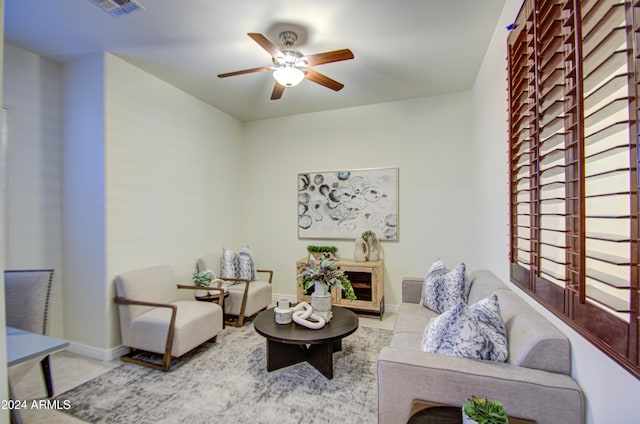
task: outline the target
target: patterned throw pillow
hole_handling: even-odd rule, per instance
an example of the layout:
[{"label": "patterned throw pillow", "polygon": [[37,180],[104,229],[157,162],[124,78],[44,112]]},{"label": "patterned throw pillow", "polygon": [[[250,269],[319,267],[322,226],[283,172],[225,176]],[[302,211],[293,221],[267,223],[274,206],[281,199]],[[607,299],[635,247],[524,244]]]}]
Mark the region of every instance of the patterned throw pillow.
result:
[{"label": "patterned throw pillow", "polygon": [[470,283],[466,273],[466,265],[462,263],[450,271],[439,258],[430,268],[424,280],[420,303],[424,306],[438,313],[442,313],[461,302],[466,303],[468,298],[470,287]]},{"label": "patterned throw pillow", "polygon": [[258,279],[253,255],[248,246],[244,246],[239,253],[236,253],[232,250],[226,247],[223,248],[223,252],[221,260],[221,276],[227,278],[241,278],[253,281]]},{"label": "patterned throw pillow", "polygon": [[482,359],[481,354],[486,345],[485,339],[481,333],[480,325],[474,315],[464,303],[460,303],[438,316],[430,320],[423,335],[421,351],[469,358]]},{"label": "patterned throw pillow", "polygon": [[447,355],[504,362],[508,356],[506,332],[500,313],[497,295],[482,300],[471,306],[461,303],[443,313],[439,316],[430,320],[425,329],[421,347],[422,351]]},{"label": "patterned throw pillow", "polygon": [[501,314],[497,295],[494,294],[489,297],[481,300],[468,307],[477,319],[486,338],[489,346],[487,346],[488,356],[486,359],[503,362],[507,360],[508,354],[507,334]]}]

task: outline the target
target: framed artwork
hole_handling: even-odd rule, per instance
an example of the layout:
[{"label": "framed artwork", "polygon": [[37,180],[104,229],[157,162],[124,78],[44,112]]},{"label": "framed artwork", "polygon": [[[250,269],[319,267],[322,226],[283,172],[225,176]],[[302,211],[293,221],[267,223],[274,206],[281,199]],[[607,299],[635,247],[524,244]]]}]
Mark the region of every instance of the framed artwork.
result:
[{"label": "framed artwork", "polygon": [[298,238],[355,239],[368,230],[375,232],[379,240],[398,240],[398,168],[381,168],[379,169],[351,170],[324,172],[310,172],[298,174]]}]

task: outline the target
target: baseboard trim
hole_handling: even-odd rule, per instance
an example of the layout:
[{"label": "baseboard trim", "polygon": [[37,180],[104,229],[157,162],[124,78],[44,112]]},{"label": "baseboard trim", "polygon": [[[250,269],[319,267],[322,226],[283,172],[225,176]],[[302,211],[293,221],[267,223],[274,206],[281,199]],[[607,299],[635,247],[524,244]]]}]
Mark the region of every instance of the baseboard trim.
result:
[{"label": "baseboard trim", "polygon": [[72,353],[82,356],[106,362],[116,359],[129,352],[129,348],[125,346],[121,345],[112,348],[106,349],[99,348],[76,342],[70,341],[66,350]]},{"label": "baseboard trim", "polygon": [[[281,294],[272,294],[272,305],[277,304],[277,301],[285,299],[291,302],[297,302],[297,295]],[[389,304],[385,303],[384,312],[388,312],[397,313],[399,309],[399,305]]]}]

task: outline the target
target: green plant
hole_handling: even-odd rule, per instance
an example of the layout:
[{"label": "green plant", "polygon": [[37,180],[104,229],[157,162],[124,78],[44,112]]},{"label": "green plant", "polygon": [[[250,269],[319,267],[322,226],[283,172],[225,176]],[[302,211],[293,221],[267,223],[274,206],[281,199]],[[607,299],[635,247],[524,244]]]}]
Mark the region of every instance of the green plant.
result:
[{"label": "green plant", "polygon": [[312,259],[305,265],[302,272],[296,277],[300,278],[298,285],[303,287],[303,290],[306,295],[308,289],[315,285],[316,282],[321,283],[324,287],[326,295],[329,287],[335,287],[343,291],[346,299],[351,300],[356,300],[356,296],[350,281],[346,273],[337,266],[337,262],[328,260],[327,258],[322,258],[319,263]]},{"label": "green plant", "polygon": [[369,245],[369,240],[376,240],[377,238],[377,237],[376,233],[370,230],[366,231],[361,234],[361,236]]},{"label": "green plant", "polygon": [[196,269],[192,275],[192,280],[196,286],[205,287],[209,287],[211,280],[215,279],[215,276],[211,270],[207,270],[200,272]]},{"label": "green plant", "polygon": [[464,414],[468,417],[476,421],[480,424],[508,424],[508,418],[504,410],[503,404],[498,401],[490,401],[485,398],[480,398],[473,395],[462,407]]},{"label": "green plant", "polygon": [[310,253],[330,253],[334,254],[338,252],[338,248],[334,246],[321,246],[309,245],[306,250]]}]

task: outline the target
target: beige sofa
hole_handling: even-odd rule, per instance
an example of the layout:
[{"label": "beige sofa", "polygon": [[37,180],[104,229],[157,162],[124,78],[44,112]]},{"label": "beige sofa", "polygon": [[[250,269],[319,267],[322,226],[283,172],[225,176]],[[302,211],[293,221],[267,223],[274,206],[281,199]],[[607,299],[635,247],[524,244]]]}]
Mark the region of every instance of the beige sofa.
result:
[{"label": "beige sofa", "polygon": [[381,351],[378,361],[378,420],[380,424],[407,423],[414,400],[422,400],[432,403],[460,406],[472,395],[503,401],[508,415],[533,420],[540,424],[583,424],[585,412],[584,399],[581,389],[571,377],[571,348],[567,337],[508,288],[508,286],[488,271],[476,271],[470,276],[471,288],[468,303],[472,304],[492,294],[497,293],[508,337],[509,357],[505,363],[471,359],[424,352],[420,349],[423,332],[428,320],[438,314],[420,305],[423,278],[405,278],[402,282],[402,299],[390,344]]}]

